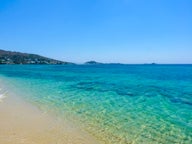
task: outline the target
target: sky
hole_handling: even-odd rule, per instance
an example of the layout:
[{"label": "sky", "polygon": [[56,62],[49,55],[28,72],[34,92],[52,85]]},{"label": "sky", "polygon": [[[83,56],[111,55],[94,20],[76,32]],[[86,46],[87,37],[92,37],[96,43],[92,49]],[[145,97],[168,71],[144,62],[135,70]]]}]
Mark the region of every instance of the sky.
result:
[{"label": "sky", "polygon": [[133,64],[144,63],[192,63],[192,0],[0,0],[0,49],[38,54],[60,60],[78,63],[82,63],[91,60],[110,63],[112,62]]}]

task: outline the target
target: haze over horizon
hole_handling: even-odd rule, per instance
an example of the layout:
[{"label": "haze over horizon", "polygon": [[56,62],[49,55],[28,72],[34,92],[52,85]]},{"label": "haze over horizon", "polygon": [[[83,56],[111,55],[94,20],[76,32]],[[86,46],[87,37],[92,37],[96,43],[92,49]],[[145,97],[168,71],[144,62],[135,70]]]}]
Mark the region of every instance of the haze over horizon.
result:
[{"label": "haze over horizon", "polygon": [[76,0],[40,0],[42,1],[34,0],[1,0],[0,5],[0,49],[14,51],[37,54],[56,59],[66,61],[78,63],[82,63],[86,61],[93,60],[101,62],[130,63],[180,63],[192,63],[192,1],[188,0],[155,0],[135,0],[96,0],[90,1],[86,0],[82,1]]}]

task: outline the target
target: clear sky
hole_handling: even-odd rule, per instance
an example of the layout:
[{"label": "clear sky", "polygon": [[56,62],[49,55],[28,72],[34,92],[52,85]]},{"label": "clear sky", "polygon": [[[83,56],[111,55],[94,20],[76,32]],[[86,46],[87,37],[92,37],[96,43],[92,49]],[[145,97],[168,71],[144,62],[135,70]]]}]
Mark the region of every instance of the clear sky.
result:
[{"label": "clear sky", "polygon": [[0,49],[24,52],[34,53],[61,60],[80,63],[90,60],[94,60],[102,62],[140,63],[149,63],[153,62],[160,63],[192,63],[192,0],[0,0]]}]

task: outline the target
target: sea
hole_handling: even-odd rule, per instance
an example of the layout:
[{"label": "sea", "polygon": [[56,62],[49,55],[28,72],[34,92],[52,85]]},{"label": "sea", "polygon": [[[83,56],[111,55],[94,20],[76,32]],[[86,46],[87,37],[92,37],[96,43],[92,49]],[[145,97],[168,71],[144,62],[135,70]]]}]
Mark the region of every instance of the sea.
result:
[{"label": "sea", "polygon": [[36,106],[43,112],[49,113],[54,113],[56,117],[67,119],[75,124],[83,130],[89,133],[96,138],[107,144],[192,144],[192,65],[167,65],[153,64],[134,65],[112,64],[95,64],[93,65],[0,65],[0,81],[8,87],[10,91],[16,91],[18,97],[21,97],[32,104]]}]

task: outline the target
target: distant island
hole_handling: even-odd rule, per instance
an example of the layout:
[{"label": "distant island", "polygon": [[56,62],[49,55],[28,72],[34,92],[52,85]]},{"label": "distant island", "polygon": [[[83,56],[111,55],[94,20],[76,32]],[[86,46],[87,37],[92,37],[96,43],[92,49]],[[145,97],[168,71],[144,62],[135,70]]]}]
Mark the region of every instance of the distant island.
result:
[{"label": "distant island", "polygon": [[125,64],[119,63],[105,63],[99,62],[92,60],[90,61],[88,61],[83,64],[88,65],[123,65]]},{"label": "distant island", "polygon": [[143,65],[157,65],[157,63],[146,63]]},{"label": "distant island", "polygon": [[34,54],[23,53],[19,52],[14,52],[10,51],[0,50],[0,64],[73,64],[69,62],[65,62],[53,59],[38,55]]},{"label": "distant island", "polygon": [[99,62],[93,61],[87,61],[89,62],[85,62],[84,64],[89,65],[102,64],[104,64]]}]

